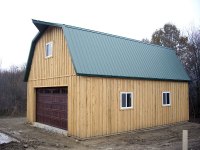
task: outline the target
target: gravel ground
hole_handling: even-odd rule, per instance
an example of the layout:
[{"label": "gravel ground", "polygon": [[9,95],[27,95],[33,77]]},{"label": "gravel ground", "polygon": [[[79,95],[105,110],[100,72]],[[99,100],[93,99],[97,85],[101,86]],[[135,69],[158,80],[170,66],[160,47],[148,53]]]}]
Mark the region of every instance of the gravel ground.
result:
[{"label": "gravel ground", "polygon": [[29,150],[33,150],[37,149],[38,150],[73,149],[87,150],[90,149],[104,149],[108,150],[119,149],[142,149],[171,149],[169,150],[178,149],[182,149],[182,130],[188,130],[189,148],[194,150],[196,149],[200,149],[200,124],[188,122],[184,122],[173,125],[158,127],[147,129],[137,130],[132,132],[115,135],[111,136],[103,137],[96,137],[91,139],[85,140],[78,140],[71,137],[68,137],[47,131],[43,129],[36,128],[26,123],[26,118],[0,118],[0,132],[10,136],[11,138],[15,138],[18,142],[14,141],[6,144],[0,144],[0,150],[22,150],[24,149]]}]

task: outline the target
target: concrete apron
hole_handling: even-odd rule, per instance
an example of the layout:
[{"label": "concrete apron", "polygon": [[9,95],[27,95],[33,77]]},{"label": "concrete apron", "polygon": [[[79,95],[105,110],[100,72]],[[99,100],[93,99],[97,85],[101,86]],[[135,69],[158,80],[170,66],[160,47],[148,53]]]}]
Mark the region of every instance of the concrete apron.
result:
[{"label": "concrete apron", "polygon": [[36,127],[44,129],[48,131],[56,133],[61,134],[65,136],[67,136],[67,131],[65,130],[54,127],[40,123],[36,122],[34,122],[33,126]]}]

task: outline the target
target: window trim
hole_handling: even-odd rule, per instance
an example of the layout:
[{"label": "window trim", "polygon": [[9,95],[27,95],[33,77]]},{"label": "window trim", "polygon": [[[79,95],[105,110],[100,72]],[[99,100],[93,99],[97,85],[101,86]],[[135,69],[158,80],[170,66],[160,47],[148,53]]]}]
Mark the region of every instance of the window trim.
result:
[{"label": "window trim", "polygon": [[[51,42],[47,42],[45,45],[45,58],[48,58],[53,57],[53,41],[49,41]],[[49,45],[50,44],[52,48],[51,49],[51,55],[47,56],[47,45]]]},{"label": "window trim", "polygon": [[[167,106],[171,106],[171,95],[170,91],[163,91],[162,94],[162,106],[165,107]],[[164,104],[163,102],[163,97],[164,99],[163,95],[164,97],[164,93],[169,93],[169,104]]]},{"label": "window trim", "polygon": [[[134,106],[133,101],[133,97],[134,99],[133,92],[120,92],[120,110],[134,109],[133,108],[133,104]],[[126,98],[127,96],[127,94],[131,94],[131,107],[122,107],[122,94],[126,94]]]}]

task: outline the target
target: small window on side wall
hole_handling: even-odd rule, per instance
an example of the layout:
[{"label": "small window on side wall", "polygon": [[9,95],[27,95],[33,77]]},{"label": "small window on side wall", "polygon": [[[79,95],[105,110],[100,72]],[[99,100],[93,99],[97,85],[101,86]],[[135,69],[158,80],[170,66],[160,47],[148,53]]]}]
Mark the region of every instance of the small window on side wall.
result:
[{"label": "small window on side wall", "polygon": [[170,92],[163,92],[162,95],[162,105],[165,106],[170,106],[171,105]]},{"label": "small window on side wall", "polygon": [[128,109],[133,108],[133,93],[131,92],[121,92],[120,95],[120,109]]},{"label": "small window on side wall", "polygon": [[53,42],[48,42],[50,43],[46,43],[45,50],[45,58],[53,57],[52,56],[53,46]]}]

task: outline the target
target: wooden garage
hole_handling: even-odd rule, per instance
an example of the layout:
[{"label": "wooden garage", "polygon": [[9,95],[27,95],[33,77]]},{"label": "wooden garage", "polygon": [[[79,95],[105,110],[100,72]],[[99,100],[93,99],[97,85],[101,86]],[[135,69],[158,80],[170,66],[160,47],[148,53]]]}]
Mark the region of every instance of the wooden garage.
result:
[{"label": "wooden garage", "polygon": [[137,129],[151,127],[185,121],[189,120],[188,85],[189,78],[182,65],[176,56],[175,51],[171,49],[155,45],[149,44],[123,37],[81,28],[67,25],[33,20],[33,22],[39,31],[35,38],[33,39],[29,55],[25,77],[27,84],[27,120],[32,123],[37,122],[58,128],[66,130],[69,135],[81,138],[86,138],[96,136],[101,136],[130,131]]}]

